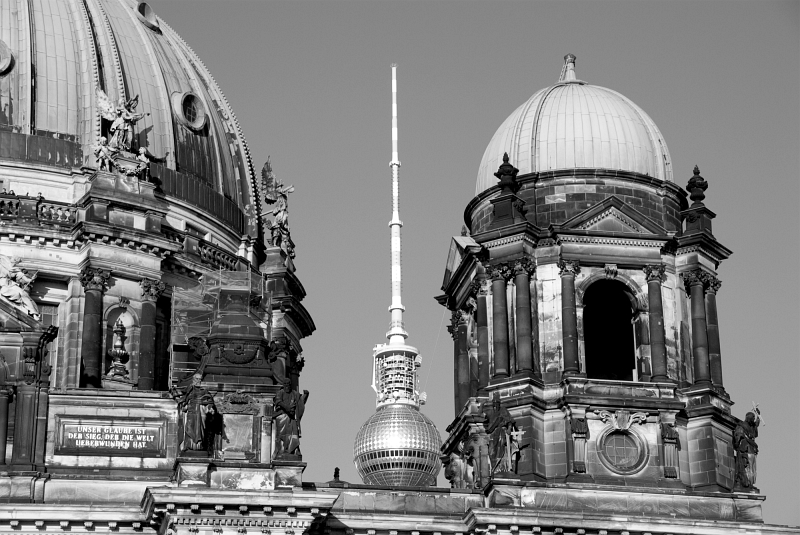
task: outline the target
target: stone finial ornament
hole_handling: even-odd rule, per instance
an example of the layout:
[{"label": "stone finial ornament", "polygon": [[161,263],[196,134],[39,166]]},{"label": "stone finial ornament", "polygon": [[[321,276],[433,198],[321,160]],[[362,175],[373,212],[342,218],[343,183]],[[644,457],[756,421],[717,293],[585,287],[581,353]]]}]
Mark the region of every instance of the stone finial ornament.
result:
[{"label": "stone finial ornament", "polygon": [[114,377],[127,379],[128,375],[128,371],[125,365],[129,358],[129,354],[125,347],[125,342],[127,338],[126,333],[126,329],[120,318],[118,318],[113,329],[114,341],[112,349],[109,350],[109,355],[112,359],[112,364],[107,375],[109,377]]},{"label": "stone finial ornament", "polygon": [[703,205],[702,201],[706,198],[704,192],[708,188],[708,184],[700,174],[699,168],[696,164],[693,171],[693,175],[689,180],[686,188],[690,193],[690,199],[694,201],[693,205]]},{"label": "stone finial ornament", "polygon": [[498,171],[493,174],[499,180],[498,184],[502,189],[502,193],[517,193],[519,186],[516,181],[516,177],[519,172],[519,170],[509,163],[509,157],[507,151],[503,156],[503,163],[499,166]]}]

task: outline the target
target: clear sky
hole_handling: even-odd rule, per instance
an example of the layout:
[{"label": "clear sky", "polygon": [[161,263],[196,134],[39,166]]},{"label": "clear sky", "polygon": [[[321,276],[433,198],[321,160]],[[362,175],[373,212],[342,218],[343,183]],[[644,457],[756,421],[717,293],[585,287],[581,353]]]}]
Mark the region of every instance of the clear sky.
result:
[{"label": "clear sky", "polygon": [[464,207],[473,196],[478,166],[486,145],[502,120],[536,91],[557,81],[566,52],[577,55],[576,73],[580,79],[621,92],[647,111],[662,131],[671,152],[676,183],[684,187],[696,163],[710,185],[705,205],[717,213],[713,233],[735,253],[718,271],[723,284],[718,297],[725,385],[735,401],[734,414],[742,419],[753,401],[760,403],[767,424],[760,429],[757,485],[766,493],[765,518],[770,523],[800,524],[798,446],[800,435],[798,278],[800,146],[800,3],[764,1],[535,2],[443,1],[219,1],[151,0],[152,7],[197,52],[218,81],[240,120],[258,169],[270,154],[276,174],[297,189],[290,199],[290,226],[297,249],[297,273],[309,294],[304,303],[316,321],[317,331],[303,343],[306,365],[300,382],[311,394],[302,426],[306,481],[329,481],[337,465],[343,479],[360,483],[352,462],[352,443],[358,428],[375,409],[371,386],[371,351],[389,329],[390,277],[389,271],[391,63],[398,62],[404,296],[409,342],[423,354],[422,376],[429,402],[423,409],[443,433],[453,417],[452,343],[446,329],[450,316],[433,299],[440,291],[450,236],[460,234]]}]

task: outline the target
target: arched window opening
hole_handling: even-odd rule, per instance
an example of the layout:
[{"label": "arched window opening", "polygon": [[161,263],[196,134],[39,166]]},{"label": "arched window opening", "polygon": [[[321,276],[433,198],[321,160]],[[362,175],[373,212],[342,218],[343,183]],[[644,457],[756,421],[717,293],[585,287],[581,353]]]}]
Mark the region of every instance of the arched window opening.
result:
[{"label": "arched window opening", "polygon": [[601,280],[589,285],[584,296],[583,322],[586,372],[588,378],[628,381],[634,380],[634,370],[636,366],[636,357],[633,319],[635,310],[632,297],[625,285],[617,281]]}]

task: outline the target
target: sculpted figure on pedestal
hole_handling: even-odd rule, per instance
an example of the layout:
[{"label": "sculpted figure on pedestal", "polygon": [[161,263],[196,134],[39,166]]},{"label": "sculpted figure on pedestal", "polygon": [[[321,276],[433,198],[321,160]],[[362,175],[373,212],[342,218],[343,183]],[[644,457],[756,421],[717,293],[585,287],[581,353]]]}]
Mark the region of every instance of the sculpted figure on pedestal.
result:
[{"label": "sculpted figure on pedestal", "polygon": [[491,463],[491,473],[516,473],[517,465],[520,455],[520,438],[522,433],[518,430],[515,420],[506,408],[501,405],[499,397],[495,396],[492,403],[492,411],[490,415],[487,430],[490,438],[489,447],[489,455]]},{"label": "sculpted figure on pedestal", "polygon": [[283,389],[277,393],[274,399],[273,417],[275,421],[276,431],[276,440],[275,459],[287,459],[295,456],[300,458],[299,440],[301,436],[300,422],[304,413],[305,405],[309,395],[309,391],[305,390],[302,395],[292,389],[291,379],[284,379]]},{"label": "sculpted figure on pedestal", "polygon": [[230,443],[225,431],[224,415],[219,412],[213,403],[207,406],[205,418],[203,435],[204,439],[205,448],[210,456],[218,458],[223,448],[223,439],[226,443]]},{"label": "sculpted figure on pedestal", "polygon": [[37,319],[39,318],[39,312],[38,307],[29,294],[29,288],[37,274],[29,275],[27,271],[19,267],[20,258],[16,257],[10,258],[4,255],[0,255],[0,295],[25,309],[29,315]]},{"label": "sculpted figure on pedestal", "polygon": [[758,452],[758,447],[755,440],[758,436],[758,428],[761,422],[761,418],[759,408],[754,408],[755,412],[748,412],[744,421],[739,421],[734,431],[733,438],[733,444],[735,452],[735,465],[736,469],[735,482],[736,487],[751,490],[756,483],[757,467],[756,461]]},{"label": "sculpted figure on pedestal", "polygon": [[110,98],[106,95],[102,89],[97,88],[97,105],[102,117],[112,122],[109,129],[110,137],[108,145],[111,149],[119,150],[130,151],[133,132],[133,125],[144,117],[150,115],[149,113],[134,113],[139,101],[139,95],[135,96],[133,99],[127,100],[120,98],[118,104],[114,105]]},{"label": "sculpted figure on pedestal", "polygon": [[270,233],[272,245],[280,248],[287,258],[295,258],[294,247],[290,234],[288,219],[288,195],[294,191],[294,187],[285,185],[277,180],[273,173],[269,159],[262,169],[262,183],[265,204],[270,206],[277,203],[276,207],[262,215],[271,214],[275,218],[271,221],[267,220],[266,225]]},{"label": "sculpted figure on pedestal", "polygon": [[98,143],[94,148],[94,152],[99,170],[110,172],[113,166],[113,156],[116,151],[108,145],[106,137],[101,136]]},{"label": "sculpted figure on pedestal", "polygon": [[211,395],[201,384],[202,375],[198,373],[193,376],[191,385],[182,391],[174,387],[171,392],[173,398],[177,401],[179,408],[183,415],[182,438],[179,448],[181,452],[190,451],[207,451],[209,446],[206,429],[206,416],[210,406],[214,406],[214,401]]}]

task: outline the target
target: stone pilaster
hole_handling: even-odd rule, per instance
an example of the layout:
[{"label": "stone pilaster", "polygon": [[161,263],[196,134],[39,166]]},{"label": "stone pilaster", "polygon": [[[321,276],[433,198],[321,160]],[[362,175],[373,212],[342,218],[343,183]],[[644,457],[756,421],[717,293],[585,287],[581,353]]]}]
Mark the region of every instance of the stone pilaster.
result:
[{"label": "stone pilaster", "polygon": [[509,376],[508,322],[506,290],[507,280],[510,274],[508,266],[501,264],[486,267],[492,280],[493,324],[492,332],[494,355],[494,371],[493,378],[503,378]]},{"label": "stone pilaster", "polygon": [[669,380],[667,373],[667,356],[665,338],[663,307],[661,288],[665,275],[665,265],[648,265],[643,268],[648,284],[649,331],[650,337],[652,375],[651,382],[664,382]]},{"label": "stone pilaster", "polygon": [[692,337],[692,347],[694,363],[694,383],[701,385],[711,385],[709,362],[707,327],[704,290],[705,282],[708,276],[706,272],[698,269],[692,271],[688,271],[681,274],[691,302]]},{"label": "stone pilaster", "polygon": [[138,381],[137,385],[139,390],[153,390],[154,384],[156,329],[156,302],[166,288],[166,284],[160,281],[144,278],[140,282],[142,297],[142,309],[140,321],[141,326],[140,335],[138,369]]},{"label": "stone pilaster", "polygon": [[530,274],[535,270],[535,266],[529,259],[522,259],[515,262],[513,268],[514,279],[516,294],[516,351],[518,371],[530,373],[533,369],[532,327],[530,293]]},{"label": "stone pilaster", "polygon": [[718,321],[716,298],[716,294],[721,286],[721,282],[717,277],[709,276],[706,287],[705,301],[707,324],[708,347],[710,372],[712,384],[720,389],[724,389]]},{"label": "stone pilaster", "polygon": [[563,349],[564,366],[563,375],[567,376],[580,374],[578,350],[578,337],[575,286],[575,276],[580,273],[579,260],[572,260],[566,261],[561,259],[558,263],[561,286]]},{"label": "stone pilaster", "polygon": [[489,293],[490,283],[486,278],[483,278],[477,291],[477,311],[476,309],[477,321],[478,355],[478,389],[484,389],[489,384],[490,378],[490,367],[488,315],[488,301],[487,297]]},{"label": "stone pilaster", "polygon": [[81,380],[81,387],[101,388],[102,364],[103,360],[102,341],[102,330],[103,294],[107,287],[110,271],[97,268],[92,268],[87,266],[80,272],[80,280],[84,290],[84,309],[81,354],[84,369]]},{"label": "stone pilaster", "polygon": [[0,465],[5,465],[8,432],[9,400],[12,394],[13,387],[6,385],[0,385]]}]

